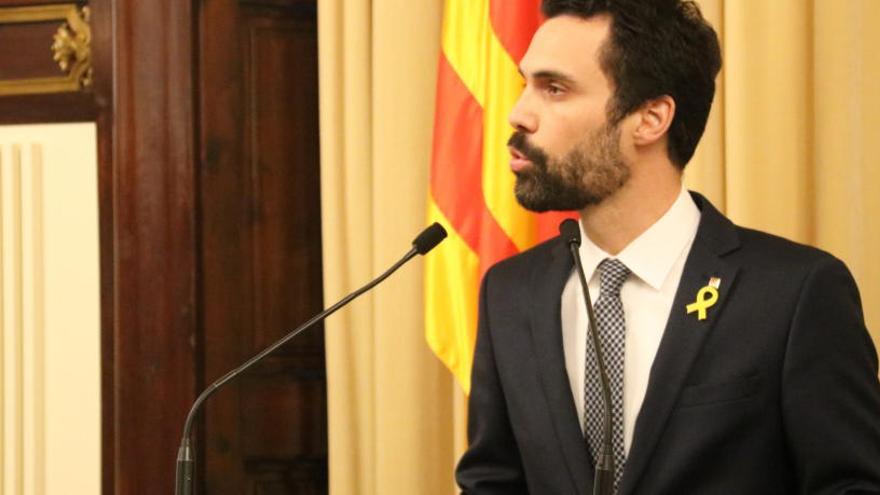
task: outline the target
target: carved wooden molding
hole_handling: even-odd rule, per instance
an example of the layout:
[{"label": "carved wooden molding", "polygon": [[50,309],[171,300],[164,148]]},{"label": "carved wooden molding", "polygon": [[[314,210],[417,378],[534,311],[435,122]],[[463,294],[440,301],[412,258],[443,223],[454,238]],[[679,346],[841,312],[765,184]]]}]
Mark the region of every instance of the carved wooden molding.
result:
[{"label": "carved wooden molding", "polygon": [[51,55],[58,64],[61,75],[57,76],[26,79],[0,80],[0,96],[50,93],[75,92],[91,86],[92,82],[91,47],[91,29],[89,23],[89,7],[78,8],[75,4],[51,5],[0,8],[0,25],[61,21],[52,41],[46,40],[47,56]]}]

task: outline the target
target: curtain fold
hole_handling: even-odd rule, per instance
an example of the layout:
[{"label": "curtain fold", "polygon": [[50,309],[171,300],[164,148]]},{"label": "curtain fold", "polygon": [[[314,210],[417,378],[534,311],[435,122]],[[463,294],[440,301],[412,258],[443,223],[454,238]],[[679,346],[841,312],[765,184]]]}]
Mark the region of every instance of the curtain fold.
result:
[{"label": "curtain fold", "polygon": [[876,342],[880,342],[880,256],[880,220],[880,156],[870,153],[870,144],[880,142],[880,92],[875,89],[880,75],[880,63],[868,51],[880,45],[880,33],[870,27],[880,21],[880,2],[869,0],[776,0],[767,3],[750,0],[701,0],[701,8],[720,34],[725,60],[709,125],[693,162],[685,169],[687,187],[702,191],[737,224],[766,231],[827,250],[847,263],[859,284],[869,329]]},{"label": "curtain fold", "polygon": [[[437,56],[439,48],[441,6],[438,1],[415,8],[405,0],[320,0],[318,5],[323,249],[325,303],[329,305],[382,272],[408,250],[414,237],[425,225]],[[455,460],[455,420],[462,399],[446,369],[434,358],[423,340],[423,259],[418,257],[381,285],[329,319],[325,324],[328,394],[330,489],[332,494],[450,494],[453,488],[452,472]]]},{"label": "curtain fold", "polygon": [[[708,128],[684,179],[689,187],[703,192],[737,223],[824,248],[847,262],[859,284],[868,324],[876,343],[880,341],[880,208],[880,159],[869,147],[880,141],[880,64],[868,51],[880,45],[880,2],[873,0],[700,0],[704,13],[720,33],[725,60]],[[322,199],[325,301],[329,305],[378,274],[408,249],[410,241],[425,224],[436,77],[442,13],[442,1],[414,3],[401,0],[318,0]],[[452,494],[454,463],[464,447],[464,398],[451,376],[430,351],[423,338],[423,261],[420,257],[372,292],[326,322],[330,480],[332,495]]]}]

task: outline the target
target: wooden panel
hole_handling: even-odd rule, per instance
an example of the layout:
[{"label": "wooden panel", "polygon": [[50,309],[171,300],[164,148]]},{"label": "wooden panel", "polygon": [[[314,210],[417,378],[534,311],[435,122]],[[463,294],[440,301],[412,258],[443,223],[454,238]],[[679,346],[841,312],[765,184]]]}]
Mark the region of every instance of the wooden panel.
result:
[{"label": "wooden panel", "polygon": [[[323,381],[318,376],[308,381],[297,375],[278,375],[258,374],[243,381],[242,417],[246,419],[243,425],[243,440],[246,463],[264,459],[282,460],[313,457],[317,458],[327,450],[322,425],[326,421],[324,407],[318,407],[326,401]],[[321,480],[312,480],[316,483]]]},{"label": "wooden panel", "polygon": [[52,58],[51,47],[53,36],[62,22],[56,21],[20,24],[4,24],[0,21],[0,80],[13,79],[24,79],[40,77],[56,77],[62,74],[58,65]]},{"label": "wooden panel", "polygon": [[[314,18],[302,16],[309,11],[292,9],[290,17],[268,16],[265,10],[246,9],[246,19],[244,68],[247,75],[245,86],[247,106],[245,155],[250,166],[255,202],[254,260],[255,306],[252,346],[257,349],[269,344],[322,308],[321,268],[317,85],[317,44]],[[245,387],[242,415],[243,424],[252,426],[243,430],[243,449],[246,463],[253,466],[257,459],[300,460],[298,469],[277,472],[278,477],[290,478],[295,471],[312,473],[299,482],[308,494],[326,491],[326,470],[316,462],[326,457],[326,406],[322,332],[315,329],[279,354],[272,366],[264,368],[261,379]],[[272,483],[267,484],[263,477],[252,480],[255,493],[273,493]],[[256,471],[266,473],[270,466],[265,464]]]},{"label": "wooden panel", "polygon": [[65,93],[59,94],[12,96],[0,96],[0,125],[38,123],[69,122],[96,121],[99,110],[96,106],[93,94],[85,93]]},{"label": "wooden panel", "polygon": [[116,328],[116,277],[115,250],[117,246],[115,238],[116,224],[114,209],[115,197],[113,150],[113,83],[114,65],[112,0],[90,0],[89,5],[91,10],[92,40],[93,84],[90,93],[78,93],[74,95],[85,99],[94,116],[80,116],[77,120],[93,120],[97,122],[98,140],[98,179],[101,309],[101,459],[102,463],[101,478],[102,494],[109,495],[116,493],[116,389],[114,377],[115,349],[116,334],[124,332],[123,328]]},{"label": "wooden panel", "polygon": [[25,6],[48,5],[54,5],[68,3],[75,3],[79,5],[84,5],[88,3],[86,0],[0,0],[0,7],[14,7]]},{"label": "wooden panel", "polygon": [[[315,215],[319,210],[318,149],[315,132],[318,126],[317,91],[317,48],[314,29],[306,22],[287,22],[257,17],[251,20],[247,33],[246,73],[250,76],[246,82],[248,109],[245,120],[248,137],[245,148],[252,181],[255,215],[254,270],[257,286],[254,342],[250,345],[252,350],[264,347],[284,334],[285,327],[322,307],[321,281],[321,260],[320,223]],[[290,348],[289,353],[297,349],[313,353],[321,347],[322,337],[318,331],[303,336],[297,346]]]},{"label": "wooden panel", "polygon": [[[200,181],[202,218],[200,228],[202,243],[202,308],[204,355],[204,378],[207,383],[215,380],[248,357],[241,345],[252,323],[252,273],[250,269],[250,199],[247,194],[249,180],[246,166],[242,166],[242,141],[244,137],[241,58],[238,37],[239,14],[236,2],[229,0],[204,2],[199,17],[201,140],[200,150],[201,168]],[[240,382],[232,382],[206,405],[204,428],[199,429],[202,440],[199,444],[203,463],[198,464],[202,493],[244,493],[245,475],[241,458],[241,439],[239,430]]]},{"label": "wooden panel", "polygon": [[[255,321],[252,346],[258,349],[280,337],[292,322],[301,322],[322,307],[321,275],[320,224],[317,220],[319,211],[317,123],[317,50],[314,27],[307,21],[290,21],[264,17],[251,11],[246,36],[245,72],[250,76],[245,84],[249,111],[245,123],[250,136],[245,147],[254,180],[254,197],[259,199],[256,218],[254,270],[256,285]],[[323,335],[319,330],[304,335],[276,359],[276,373],[267,373],[250,387],[244,404],[252,404],[241,413],[247,424],[256,425],[243,431],[245,459],[266,458],[307,458],[326,454],[324,373],[309,375],[310,370],[323,370]],[[285,436],[268,434],[271,427],[279,423],[270,417],[257,421],[260,410],[272,410],[276,416],[289,418]]]},{"label": "wooden panel", "polygon": [[[174,459],[186,411],[202,386],[241,361],[262,344],[321,309],[314,0],[179,2],[175,0],[91,0],[94,86],[85,93],[0,97],[0,123],[98,121],[98,136],[102,306],[102,484],[104,494],[171,493]],[[200,428],[199,473],[210,493],[326,493],[326,404],[324,396],[323,343],[319,330],[309,335],[209,403],[206,428]],[[268,30],[257,41],[282,54],[259,53],[259,59],[250,60],[252,27]],[[0,6],[53,4],[61,2],[34,0],[0,0]],[[289,55],[288,68],[277,73],[255,68],[276,64]],[[260,93],[263,84],[272,97]]]},{"label": "wooden panel", "polygon": [[111,177],[101,177],[112,182],[112,328],[112,361],[104,366],[112,366],[112,418],[110,426],[113,444],[113,486],[104,492],[123,494],[169,493],[173,492],[174,460],[186,413],[196,394],[196,250],[195,176],[193,122],[193,22],[192,3],[175,0],[117,0],[113,3],[114,23],[115,113]]},{"label": "wooden panel", "polygon": [[[228,0],[206,3],[201,20],[202,30],[202,155],[205,165],[202,179],[204,266],[205,377],[213,380],[322,309],[318,140],[316,19],[314,2],[242,2]],[[318,327],[294,341],[207,405],[205,443],[206,458],[205,493],[327,493],[326,438],[326,406],[323,335]]]}]

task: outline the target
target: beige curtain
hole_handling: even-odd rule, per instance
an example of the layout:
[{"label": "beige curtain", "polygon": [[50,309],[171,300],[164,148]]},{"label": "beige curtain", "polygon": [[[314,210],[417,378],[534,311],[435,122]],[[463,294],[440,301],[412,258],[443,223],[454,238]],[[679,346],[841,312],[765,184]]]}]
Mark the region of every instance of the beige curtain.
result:
[{"label": "beige curtain", "polygon": [[880,46],[880,33],[874,28],[880,20],[880,2],[873,0],[700,0],[705,14],[721,34],[725,61],[708,131],[685,176],[688,187],[703,191],[738,224],[774,233],[827,250],[845,261],[859,284],[869,328],[876,342],[880,342],[880,153],[870,151],[880,140],[880,63],[872,52]]},{"label": "beige curtain", "polygon": [[[824,248],[845,260],[857,279],[874,341],[880,341],[880,224],[880,162],[868,147],[880,140],[880,66],[867,50],[879,46],[880,0],[700,0],[700,4],[722,38],[725,64],[706,137],[686,173],[687,186],[703,192],[736,222]],[[323,224],[325,299],[328,305],[379,273],[407,250],[414,234],[424,225],[442,1],[366,0],[319,0],[319,32]],[[454,463],[463,448],[464,409],[460,392],[424,343],[422,319],[422,264],[418,258],[393,278],[326,322],[329,421],[330,485],[332,495],[452,494]]]},{"label": "beige curtain", "polygon": [[[425,225],[436,72],[440,38],[441,1],[419,2],[417,6],[410,0],[320,0],[318,10],[323,244],[325,301],[329,305],[386,269],[409,249],[413,238]],[[432,355],[423,338],[422,259],[418,257],[383,284],[326,321],[330,479],[330,490],[335,495],[450,494],[453,486],[455,408],[461,406],[451,376]]]}]

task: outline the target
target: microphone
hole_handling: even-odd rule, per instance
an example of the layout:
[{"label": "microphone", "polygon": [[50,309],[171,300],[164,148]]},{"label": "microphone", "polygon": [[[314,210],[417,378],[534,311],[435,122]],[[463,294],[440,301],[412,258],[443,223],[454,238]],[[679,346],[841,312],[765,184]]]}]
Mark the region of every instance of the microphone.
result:
[{"label": "microphone", "polygon": [[243,364],[224,375],[203,391],[194,402],[186,419],[182,439],[177,458],[175,495],[191,495],[195,457],[194,449],[191,444],[191,428],[195,415],[206,400],[221,387],[291,340],[299,334],[321,321],[359,296],[368,291],[383,281],[403,265],[417,255],[425,255],[447,236],[447,231],[437,222],[423,230],[413,241],[411,249],[398,261],[386,271],[359,289],[351,293],[330,307],[326,309],[263,350]]},{"label": "microphone", "polygon": [[612,440],[612,420],[610,387],[599,341],[596,319],[590,297],[587,283],[579,254],[579,249],[581,242],[581,233],[577,222],[570,218],[562,221],[559,227],[561,237],[568,245],[577,270],[589,319],[589,331],[597,361],[604,408],[603,421],[603,436],[601,452],[595,454],[596,458],[593,494],[598,495],[609,495],[613,492],[614,480],[614,462]]},{"label": "microphone", "polygon": [[413,247],[419,255],[423,255],[430,251],[443,240],[447,237],[447,232],[439,223],[435,222],[430,226],[423,230],[412,242]]}]

